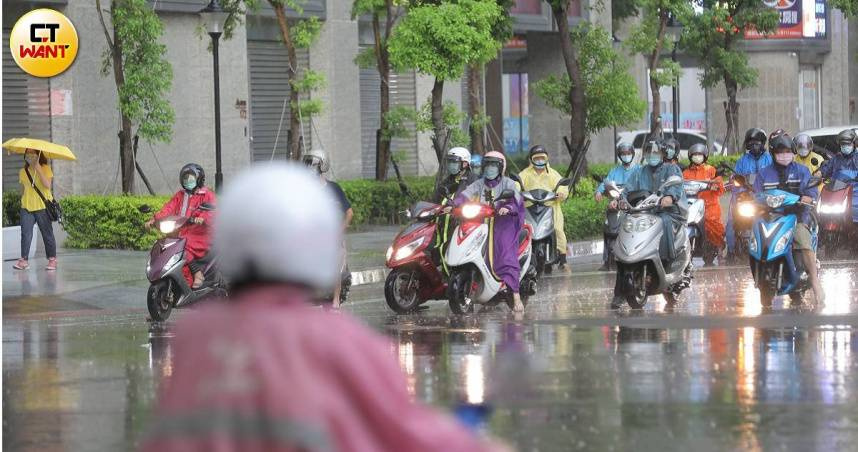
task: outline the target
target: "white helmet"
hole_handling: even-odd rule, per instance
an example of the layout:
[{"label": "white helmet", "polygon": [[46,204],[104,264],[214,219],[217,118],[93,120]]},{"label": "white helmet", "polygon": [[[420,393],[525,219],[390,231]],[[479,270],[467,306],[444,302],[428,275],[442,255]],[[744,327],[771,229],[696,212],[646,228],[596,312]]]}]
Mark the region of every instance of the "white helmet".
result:
[{"label": "white helmet", "polygon": [[471,154],[467,148],[461,147],[455,147],[450,149],[447,153],[448,158],[452,157],[456,157],[461,162],[465,162],[470,163],[471,158]]},{"label": "white helmet", "polygon": [[339,276],[342,234],[341,227],[342,219],[333,196],[307,168],[292,163],[276,162],[256,165],[241,173],[225,190],[219,203],[214,225],[213,251],[219,260],[219,266],[223,274],[231,283],[276,282],[291,283],[324,289],[332,287]]},{"label": "white helmet", "polygon": [[330,167],[330,163],[326,152],[322,149],[317,148],[304,153],[302,157],[302,161],[306,166],[317,167],[320,173],[326,173]]}]

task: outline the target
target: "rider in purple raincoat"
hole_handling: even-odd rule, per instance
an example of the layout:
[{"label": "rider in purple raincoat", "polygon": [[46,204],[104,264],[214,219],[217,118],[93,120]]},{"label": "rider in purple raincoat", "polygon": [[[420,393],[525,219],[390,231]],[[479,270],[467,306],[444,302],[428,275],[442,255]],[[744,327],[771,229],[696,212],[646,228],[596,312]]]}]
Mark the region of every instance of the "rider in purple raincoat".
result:
[{"label": "rider in purple raincoat", "polygon": [[454,201],[455,206],[461,205],[470,200],[478,200],[483,203],[487,202],[485,195],[487,190],[491,191],[492,199],[496,199],[505,190],[511,190],[515,192],[515,198],[498,203],[498,216],[495,217],[493,233],[493,271],[513,294],[515,311],[523,311],[524,307],[519,294],[521,269],[518,260],[518,237],[523,227],[525,214],[523,199],[515,182],[509,178],[504,176],[506,167],[506,160],[502,153],[492,151],[486,154],[483,160],[483,177],[470,185],[458,195]]}]

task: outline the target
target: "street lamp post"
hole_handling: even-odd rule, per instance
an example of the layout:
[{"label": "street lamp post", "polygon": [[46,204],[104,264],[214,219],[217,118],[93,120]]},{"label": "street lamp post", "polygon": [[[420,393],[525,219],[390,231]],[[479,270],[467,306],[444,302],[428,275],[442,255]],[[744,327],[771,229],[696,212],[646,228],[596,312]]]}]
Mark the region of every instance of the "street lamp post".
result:
[{"label": "street lamp post", "polygon": [[[674,137],[676,140],[679,118],[679,84],[680,80],[677,76],[673,89],[673,131]],[[676,49],[678,45],[678,39],[674,44],[672,52],[672,59],[675,64],[677,62],[676,53]]]},{"label": "street lamp post", "polygon": [[219,56],[218,49],[219,39],[223,32],[223,28],[229,13],[224,11],[217,0],[211,0],[209,4],[199,12],[201,18],[205,24],[206,29],[212,40],[213,62],[214,98],[215,144],[215,163],[216,167],[215,180],[215,190],[219,193],[221,188],[223,179],[221,159],[220,103],[219,76]]}]

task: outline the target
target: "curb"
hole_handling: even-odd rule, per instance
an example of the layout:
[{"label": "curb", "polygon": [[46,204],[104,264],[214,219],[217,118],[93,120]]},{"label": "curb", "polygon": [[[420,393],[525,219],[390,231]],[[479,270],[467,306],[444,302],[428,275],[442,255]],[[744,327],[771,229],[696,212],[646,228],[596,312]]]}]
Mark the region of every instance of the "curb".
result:
[{"label": "curb", "polygon": [[[594,240],[592,241],[586,241],[569,243],[567,257],[572,260],[594,256],[601,256],[604,248],[602,240]],[[364,270],[351,272],[352,283],[352,287],[363,285],[379,283],[385,280],[388,269],[385,267],[377,267]]]}]

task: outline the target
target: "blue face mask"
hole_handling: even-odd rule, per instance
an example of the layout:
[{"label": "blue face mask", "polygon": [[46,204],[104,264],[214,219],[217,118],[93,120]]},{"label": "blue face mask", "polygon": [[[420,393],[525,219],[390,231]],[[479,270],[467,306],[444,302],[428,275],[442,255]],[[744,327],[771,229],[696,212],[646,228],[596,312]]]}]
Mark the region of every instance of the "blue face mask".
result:
[{"label": "blue face mask", "polygon": [[182,183],[183,187],[187,190],[193,190],[196,186],[196,178],[192,176],[190,176]]},{"label": "blue face mask", "polygon": [[547,166],[547,162],[543,160],[538,160],[532,163],[537,168],[542,169],[546,167]]},{"label": "blue face mask", "polygon": [[448,169],[448,174],[455,175],[459,173],[460,169],[460,163],[458,162],[448,162],[448,166],[447,171]]},{"label": "blue face mask", "polygon": [[662,162],[662,156],[659,154],[652,154],[647,158],[647,162],[650,166],[654,167],[659,166]]},{"label": "blue face mask", "polygon": [[848,156],[852,154],[855,148],[851,145],[841,145],[841,153],[844,155]]},{"label": "blue face mask", "polygon": [[494,180],[498,177],[500,173],[500,169],[493,165],[492,166],[488,166],[484,168],[484,173],[486,178],[490,180]]},{"label": "blue face mask", "polygon": [[675,158],[676,156],[676,150],[673,148],[668,147],[665,152],[666,152],[666,156],[668,160],[671,160]]},{"label": "blue face mask", "polygon": [[632,161],[634,157],[633,155],[625,154],[624,155],[620,155],[620,161],[625,164],[630,164]]}]

